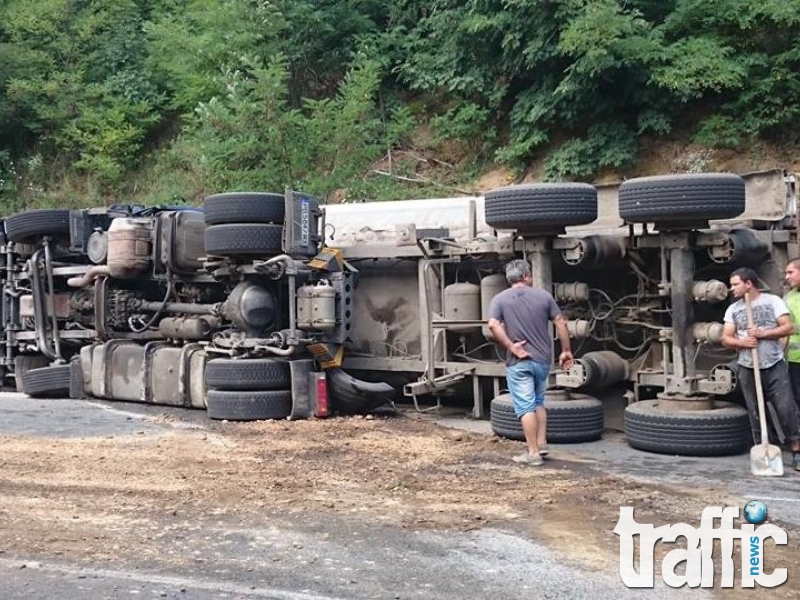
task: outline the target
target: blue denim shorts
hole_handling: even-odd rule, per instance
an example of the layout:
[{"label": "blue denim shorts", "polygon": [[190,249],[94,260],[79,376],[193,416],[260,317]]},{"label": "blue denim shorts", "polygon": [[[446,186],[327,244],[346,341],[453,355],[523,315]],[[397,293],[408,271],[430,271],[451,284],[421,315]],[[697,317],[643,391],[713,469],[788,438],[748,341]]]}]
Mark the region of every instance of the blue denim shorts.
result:
[{"label": "blue denim shorts", "polygon": [[511,396],[514,409],[516,416],[520,418],[525,414],[544,406],[545,394],[550,365],[527,359],[506,368],[506,377],[508,389]]}]

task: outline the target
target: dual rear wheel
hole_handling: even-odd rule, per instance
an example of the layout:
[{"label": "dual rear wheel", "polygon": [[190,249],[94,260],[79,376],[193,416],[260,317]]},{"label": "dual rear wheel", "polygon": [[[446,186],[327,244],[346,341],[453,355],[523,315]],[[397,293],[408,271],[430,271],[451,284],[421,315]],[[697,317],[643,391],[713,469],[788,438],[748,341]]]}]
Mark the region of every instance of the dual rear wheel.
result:
[{"label": "dual rear wheel", "polygon": [[206,401],[208,416],[213,419],[242,421],[272,419],[283,419],[290,416],[292,405],[290,370],[288,361],[268,358],[245,359],[217,358],[208,362],[206,366],[205,380],[207,389]]},{"label": "dual rear wheel", "polygon": [[284,196],[280,194],[256,192],[235,192],[212,195],[206,198],[204,203],[205,227],[205,250],[208,255],[224,257],[275,256],[282,251],[285,210]]}]

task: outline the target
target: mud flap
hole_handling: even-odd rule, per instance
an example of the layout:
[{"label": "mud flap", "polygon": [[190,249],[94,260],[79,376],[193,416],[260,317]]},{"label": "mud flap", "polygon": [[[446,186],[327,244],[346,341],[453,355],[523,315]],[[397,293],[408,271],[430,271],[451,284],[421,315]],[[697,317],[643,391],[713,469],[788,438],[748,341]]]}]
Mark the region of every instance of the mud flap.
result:
[{"label": "mud flap", "polygon": [[393,400],[396,392],[392,386],[384,382],[374,383],[356,379],[341,369],[328,369],[329,392],[333,409],[337,411],[350,414],[355,413],[365,413]]},{"label": "mud flap", "polygon": [[314,367],[314,359],[304,359],[302,360],[293,360],[289,361],[290,370],[292,401],[292,407],[288,420],[305,419],[311,417],[313,413],[312,397],[310,391],[311,374]]},{"label": "mud flap", "polygon": [[81,360],[80,356],[76,356],[69,362],[70,370],[69,398],[74,399],[83,399],[87,397],[84,385],[84,377]]}]

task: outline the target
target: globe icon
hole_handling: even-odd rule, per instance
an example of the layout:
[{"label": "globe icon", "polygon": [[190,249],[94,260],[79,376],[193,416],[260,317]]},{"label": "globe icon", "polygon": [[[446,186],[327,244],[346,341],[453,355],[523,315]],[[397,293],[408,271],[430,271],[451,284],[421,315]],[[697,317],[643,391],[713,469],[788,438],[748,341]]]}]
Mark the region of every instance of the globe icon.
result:
[{"label": "globe icon", "polygon": [[766,520],[767,514],[767,507],[763,502],[756,500],[751,500],[744,506],[744,516],[748,523],[755,524],[761,524]]}]

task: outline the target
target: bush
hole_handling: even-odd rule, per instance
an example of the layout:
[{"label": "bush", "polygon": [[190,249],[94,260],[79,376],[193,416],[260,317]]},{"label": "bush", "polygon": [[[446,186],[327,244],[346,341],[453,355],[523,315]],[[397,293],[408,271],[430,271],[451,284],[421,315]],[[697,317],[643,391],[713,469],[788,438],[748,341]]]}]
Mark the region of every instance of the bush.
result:
[{"label": "bush", "polygon": [[635,161],[637,150],[636,138],[628,128],[621,124],[603,124],[590,127],[587,137],[569,140],[548,155],[545,165],[545,175],[548,180],[557,181],[579,179],[587,179],[603,169],[611,167],[619,169],[629,166]]}]

